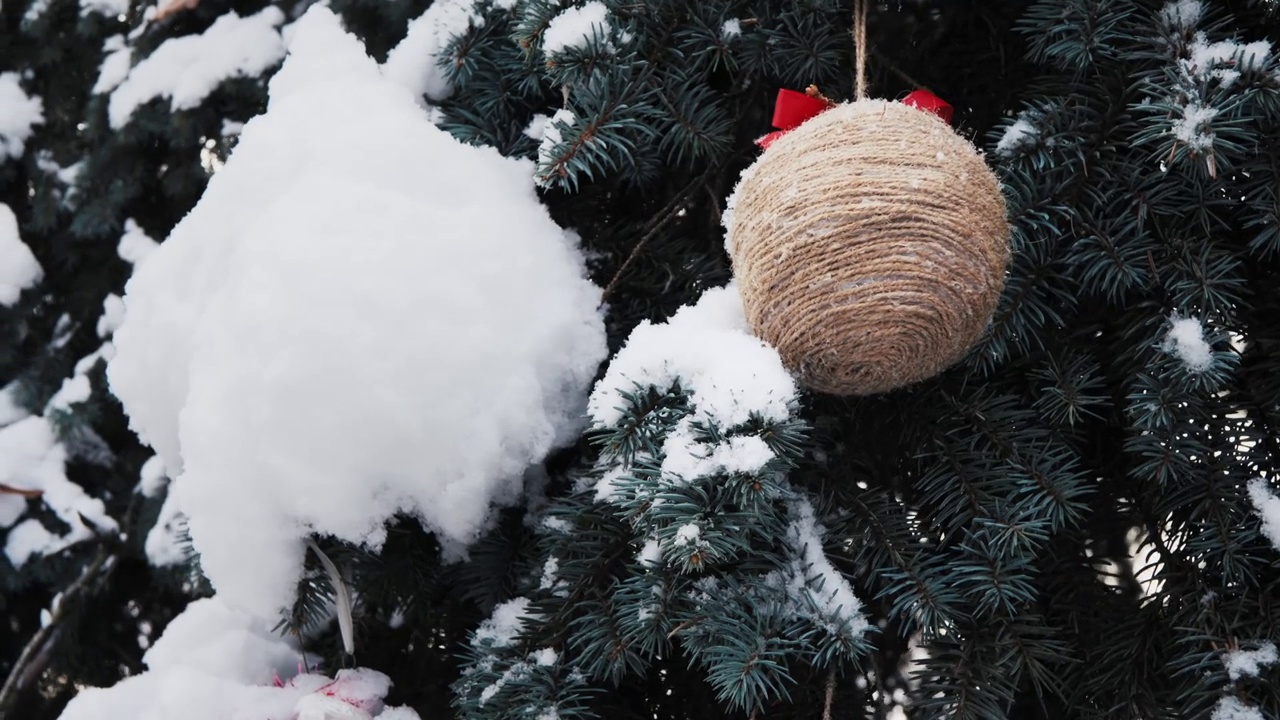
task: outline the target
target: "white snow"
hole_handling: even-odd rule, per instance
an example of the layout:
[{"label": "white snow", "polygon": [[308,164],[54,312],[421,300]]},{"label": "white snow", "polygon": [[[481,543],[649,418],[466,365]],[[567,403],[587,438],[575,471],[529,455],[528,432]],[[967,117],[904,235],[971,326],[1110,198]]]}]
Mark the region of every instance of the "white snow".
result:
[{"label": "white snow", "polygon": [[762,469],[775,455],[762,438],[754,435],[730,437],[719,443],[711,444],[698,441],[694,435],[691,418],[683,418],[668,435],[664,443],[662,468],[664,475],[688,482],[718,474],[755,473]]},{"label": "white snow", "polygon": [[795,381],[783,366],[776,350],[750,334],[736,287],[732,284],[706,291],[694,305],[681,308],[664,324],[640,323],[611,362],[607,372],[594,389],[589,402],[590,417],[597,426],[613,426],[623,419],[623,393],[651,385],[664,390],[678,382],[690,395],[692,405],[697,409],[692,419],[704,419],[726,429],[743,424],[755,414],[768,421],[783,421],[790,416],[790,406],[799,394]]},{"label": "white snow", "polygon": [[476,647],[495,648],[509,647],[514,644],[525,620],[531,618],[532,614],[529,609],[530,599],[523,597],[519,597],[503,603],[495,607],[489,618],[483,621],[472,639],[472,645]]},{"label": "white snow", "polygon": [[471,28],[482,28],[485,22],[482,14],[476,8],[477,0],[435,0],[425,12],[410,23],[405,37],[389,54],[382,68],[384,75],[407,89],[419,98],[424,95],[434,101],[446,99],[454,91],[440,63],[442,52],[452,39],[463,35]]},{"label": "white snow", "polygon": [[90,381],[86,374],[78,373],[65,379],[59,390],[48,401],[45,411],[46,415],[51,411],[61,411],[66,412],[70,411],[72,405],[85,402],[90,398],[92,390]]},{"label": "white snow", "polygon": [[1211,151],[1215,138],[1212,122],[1220,111],[1210,100],[1218,100],[1216,96],[1205,91],[1213,80],[1223,89],[1232,89],[1243,74],[1256,70],[1266,63],[1272,51],[1271,43],[1265,39],[1242,44],[1232,39],[1210,42],[1205,32],[1197,31],[1188,37],[1202,19],[1203,7],[1199,0],[1180,0],[1166,3],[1161,12],[1163,19],[1178,32],[1169,44],[1177,72],[1172,102],[1178,115],[1174,120],[1170,132],[1177,140],[1199,155]]},{"label": "white snow", "polygon": [[846,578],[833,566],[823,550],[822,535],[826,532],[817,521],[814,510],[808,500],[801,498],[793,503],[791,509],[792,521],[788,529],[786,543],[793,556],[787,588],[796,605],[796,611],[802,615],[810,614],[807,608],[816,607],[819,621],[827,624],[832,631],[856,637],[866,632],[871,625],[861,611],[862,604]]},{"label": "white snow", "polygon": [[1252,71],[1263,66],[1271,53],[1272,47],[1269,41],[1261,40],[1243,44],[1230,39],[1211,43],[1203,32],[1198,32],[1189,48],[1189,57],[1182,61],[1182,71],[1187,76],[1202,80],[1209,78],[1216,78],[1224,88],[1230,88],[1242,73]]},{"label": "white snow", "polygon": [[1202,106],[1195,102],[1189,102],[1179,108],[1183,115],[1172,122],[1171,132],[1176,138],[1197,151],[1202,151],[1211,147],[1215,138],[1211,123],[1218,113],[1217,109],[1210,107]]},{"label": "white snow", "polygon": [[[6,204],[0,202],[0,305],[12,307],[17,301],[22,291],[31,287],[43,278],[43,270],[28,246],[21,240],[16,216]],[[3,138],[0,136],[0,159],[3,159]],[[4,91],[0,87],[0,95]]]},{"label": "white snow", "polygon": [[378,720],[421,720],[420,716],[413,709],[406,707],[398,706],[396,707],[389,707],[385,709],[377,716]]},{"label": "white snow", "polygon": [[125,679],[108,689],[86,688],[76,695],[65,709],[59,720],[102,720],[106,718],[129,718],[139,720],[167,720],[181,716],[185,720],[224,720],[251,709],[261,709],[283,718],[304,692],[285,692],[269,685],[274,674],[289,675],[296,671],[302,657],[283,639],[271,631],[270,623],[240,612],[215,597],[195,600],[173,620],[143,657],[148,672]]},{"label": "white snow", "polygon": [[1175,355],[1183,362],[1187,369],[1193,372],[1203,372],[1212,366],[1212,350],[1205,338],[1204,328],[1199,319],[1195,317],[1181,317],[1175,314],[1170,317],[1170,328],[1162,345],[1164,350]]},{"label": "white snow", "polygon": [[156,567],[161,567],[184,564],[189,558],[189,549],[183,537],[187,531],[187,517],[182,512],[175,494],[171,490],[164,499],[154,524],[149,531],[144,542],[144,550],[150,564]]},{"label": "white snow", "polygon": [[377,550],[385,537],[384,520],[400,512],[417,515],[454,558],[484,529],[492,506],[513,503],[520,494],[522,473],[555,447],[578,436],[584,391],[606,351],[597,288],[586,279],[581,256],[535,196],[529,162],[502,157],[496,150],[462,144],[428,123],[410,92],[385,79],[358,39],[345,33],[333,12],[314,5],[299,22],[285,65],[270,81],[268,111],[247,124],[225,167],[212,178],[200,202],[136,271],[125,289],[126,320],[113,336],[118,351],[107,374],[137,433],[162,456],[204,570],[223,600],[267,616],[291,602],[307,535],[318,531]]},{"label": "white snow", "polygon": [[1243,677],[1257,677],[1263,667],[1276,663],[1280,658],[1276,646],[1272,641],[1262,642],[1255,650],[1237,650],[1226,653],[1223,659],[1224,665],[1231,680],[1236,681]]},{"label": "white snow", "polygon": [[[30,415],[30,413],[18,403],[16,395],[19,389],[18,381],[14,381],[0,389],[0,429]],[[5,525],[1,521],[0,526]]]},{"label": "white snow", "polygon": [[551,666],[555,665],[559,657],[557,652],[551,648],[544,648],[531,653],[536,664],[540,666]]},{"label": "white snow", "polygon": [[39,19],[48,8],[51,0],[32,0],[23,16],[23,25],[32,23]]},{"label": "white snow", "polygon": [[540,186],[547,187],[555,175],[545,172],[554,166],[557,160],[557,146],[562,143],[564,130],[572,127],[576,122],[576,115],[568,108],[561,108],[548,120],[541,125],[541,140],[538,151],[538,164],[539,172],[537,181]]},{"label": "white snow", "polygon": [[0,73],[0,164],[8,158],[17,158],[23,154],[26,142],[33,133],[33,127],[44,122],[42,100],[36,96],[28,96],[20,85],[20,75],[15,72]]},{"label": "white snow", "polygon": [[126,220],[125,231],[120,240],[117,247],[117,252],[120,258],[135,265],[141,262],[153,251],[160,246],[158,242],[148,236],[132,218]]},{"label": "white snow", "polygon": [[540,580],[539,590],[550,590],[555,588],[558,583],[558,578],[559,560],[554,556],[550,556],[544,563],[542,574]]},{"label": "white snow", "polygon": [[[55,535],[34,519],[28,519],[13,527],[6,540],[5,553],[16,567],[20,567],[33,555],[54,553],[94,535],[95,529],[85,524],[86,520],[102,532],[117,530],[117,524],[107,513],[102,500],[88,496],[82,488],[67,478],[65,472],[66,450],[57,440],[53,427],[44,417],[32,416],[17,421],[0,429],[0,484],[20,489],[41,492],[40,501],[70,528],[64,535]],[[0,493],[0,528],[12,525],[21,515],[26,503],[16,496]]]},{"label": "white snow", "polygon": [[279,62],[285,52],[283,40],[276,29],[284,20],[284,12],[273,6],[269,6],[256,14],[242,18],[233,11],[224,14],[202,33],[167,40],[130,70],[126,78],[111,93],[108,110],[111,127],[117,129],[124,126],[135,109],[154,98],[169,97],[173,111],[195,108],[225,80],[237,77],[256,77]]},{"label": "white snow", "polygon": [[1254,507],[1262,522],[1261,527],[1263,533],[1278,550],[1280,550],[1280,498],[1273,494],[1269,489],[1266,481],[1261,478],[1256,478],[1248,484],[1248,491]]},{"label": "white snow", "polygon": [[560,517],[547,516],[542,519],[540,525],[547,530],[557,533],[562,534],[570,532],[572,528],[571,523]]},{"label": "white snow", "polygon": [[98,78],[91,91],[94,95],[110,92],[120,85],[128,75],[132,65],[132,50],[126,44],[124,36],[118,35],[108,38],[104,43],[104,50],[106,54],[99,68]]},{"label": "white snow", "polygon": [[617,483],[627,476],[627,468],[619,465],[611,467],[602,474],[596,482],[595,489],[595,501],[600,502],[611,502],[616,498],[619,491]]},{"label": "white snow", "polygon": [[1266,720],[1265,716],[1255,707],[1246,705],[1234,697],[1227,696],[1220,699],[1215,707],[1211,716],[1211,720]]},{"label": "white snow", "polygon": [[594,38],[605,43],[606,51],[612,47],[608,42],[611,27],[607,7],[598,0],[592,0],[580,6],[565,8],[550,21],[542,36],[542,50],[549,55],[560,53],[570,49],[581,49],[587,47]]},{"label": "white snow", "polygon": [[688,523],[677,528],[676,535],[673,541],[674,545],[682,547],[696,544],[701,535],[701,527],[694,523]]},{"label": "white snow", "polygon": [[129,12],[130,0],[80,0],[79,4],[80,8],[80,15],[85,16],[95,13],[105,15],[109,17],[116,17],[125,15]]},{"label": "white snow", "polygon": [[148,459],[140,469],[140,478],[137,490],[145,497],[155,497],[167,482],[167,475],[161,456],[155,455]]},{"label": "white snow", "polygon": [[544,136],[547,123],[551,118],[543,113],[538,113],[533,115],[523,131],[524,136],[540,142]]},{"label": "white snow", "polygon": [[721,29],[721,38],[726,41],[737,37],[741,35],[741,24],[739,18],[731,18],[723,22]]},{"label": "white snow", "polygon": [[96,329],[97,334],[101,338],[107,337],[117,329],[123,320],[124,314],[124,305],[121,297],[113,293],[107,295],[104,299],[102,314],[99,318]]},{"label": "white snow", "polygon": [[1014,123],[1007,127],[996,146],[996,154],[1004,158],[1008,158],[1027,148],[1034,147],[1039,139],[1039,130],[1030,120],[1026,112],[1022,112]]},{"label": "white snow", "polygon": [[[327,720],[339,718],[354,720],[419,720],[414,712],[405,708],[383,708],[383,698],[392,684],[385,674],[365,668],[340,670],[334,679],[314,674],[298,674],[303,658],[291,644],[271,629],[273,623],[235,609],[216,596],[193,601],[165,629],[143,658],[148,671],[126,678],[110,688],[82,688],[66,707],[59,720],[220,720],[274,718],[301,720]],[[292,676],[288,682],[279,682],[275,678]]]},{"label": "white snow", "polygon": [[1200,21],[1203,11],[1201,0],[1173,0],[1162,7],[1161,14],[1165,21],[1174,27],[1186,30],[1194,28]]},{"label": "white snow", "polygon": [[660,542],[656,539],[648,539],[642,547],[638,556],[638,561],[641,566],[646,567],[656,567],[661,565],[663,556]]}]

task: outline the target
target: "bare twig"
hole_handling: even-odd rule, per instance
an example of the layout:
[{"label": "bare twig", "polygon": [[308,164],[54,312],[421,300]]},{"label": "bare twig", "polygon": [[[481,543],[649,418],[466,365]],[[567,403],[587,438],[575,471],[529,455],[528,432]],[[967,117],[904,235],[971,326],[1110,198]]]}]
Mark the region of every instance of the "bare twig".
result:
[{"label": "bare twig", "polygon": [[96,557],[77,579],[61,592],[49,612],[51,616],[27,643],[0,691],[0,718],[6,717],[19,695],[47,666],[61,632],[60,622],[66,617],[67,613],[95,583],[115,568],[115,556],[105,543],[100,546]]},{"label": "bare twig", "polygon": [[878,64],[885,68],[905,82],[917,89],[929,91],[928,87],[919,82],[903,71],[886,56],[882,53],[874,48],[869,48],[868,51],[878,60]]},{"label": "bare twig", "polygon": [[836,683],[836,672],[833,666],[828,674],[825,691],[825,697],[823,713],[823,720],[832,720],[832,714]]},{"label": "bare twig", "polygon": [[9,485],[4,483],[0,483],[0,494],[12,494],[30,498],[39,497],[43,494],[43,490],[21,488]]},{"label": "bare twig", "polygon": [[691,196],[705,181],[710,171],[697,177],[683,189],[650,221],[652,225],[635,245],[629,255],[615,273],[603,291],[600,302],[602,306],[608,302],[623,275],[644,247],[664,228],[673,220],[678,217],[680,212]]}]

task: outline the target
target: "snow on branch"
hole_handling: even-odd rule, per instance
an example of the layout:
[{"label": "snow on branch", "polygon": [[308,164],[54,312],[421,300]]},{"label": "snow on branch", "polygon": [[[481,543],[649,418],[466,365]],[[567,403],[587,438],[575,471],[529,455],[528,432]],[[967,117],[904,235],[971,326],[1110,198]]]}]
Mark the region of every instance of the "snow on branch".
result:
[{"label": "snow on branch", "polygon": [[538,200],[531,180],[532,162],[502,157],[495,149],[464,145],[431,124],[412,94],[388,78],[330,10],[314,5],[295,26],[287,60],[270,82],[268,111],[246,124],[236,147],[195,208],[136,270],[125,291],[126,319],[113,336],[119,351],[107,374],[138,435],[161,454],[204,571],[225,601],[266,616],[291,603],[308,536],[315,531],[377,550],[385,537],[385,520],[400,513],[416,516],[439,537],[450,557],[459,557],[487,526],[492,508],[519,499],[523,471],[579,432],[586,390],[606,349],[597,288],[586,279],[581,253]]}]

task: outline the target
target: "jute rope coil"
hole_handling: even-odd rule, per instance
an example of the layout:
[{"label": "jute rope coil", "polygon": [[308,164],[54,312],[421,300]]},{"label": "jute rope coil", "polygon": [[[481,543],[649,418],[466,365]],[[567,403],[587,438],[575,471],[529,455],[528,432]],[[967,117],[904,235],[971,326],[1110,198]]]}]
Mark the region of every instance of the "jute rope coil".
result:
[{"label": "jute rope coil", "polygon": [[830,109],[773,142],[743,176],[730,201],[726,238],[751,331],[777,349],[785,363],[809,389],[840,395],[865,395],[883,392],[930,378],[962,358],[978,339],[990,319],[1003,286],[1011,236],[998,180],[974,147],[935,115],[895,102],[859,99]]}]

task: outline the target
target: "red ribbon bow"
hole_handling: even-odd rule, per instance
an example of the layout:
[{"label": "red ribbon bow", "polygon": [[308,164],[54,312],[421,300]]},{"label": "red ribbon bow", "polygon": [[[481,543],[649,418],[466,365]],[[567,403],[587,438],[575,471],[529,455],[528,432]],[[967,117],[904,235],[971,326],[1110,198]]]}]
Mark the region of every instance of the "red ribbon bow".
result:
[{"label": "red ribbon bow", "polygon": [[[815,86],[810,86],[804,93],[787,89],[780,89],[776,101],[772,124],[777,130],[759,138],[755,143],[765,150],[771,143],[808,120],[835,106],[835,103],[820,95]],[[916,90],[906,96],[901,102],[906,105],[936,114],[949,124],[953,116],[953,107],[928,90]]]}]

